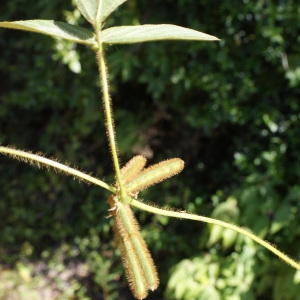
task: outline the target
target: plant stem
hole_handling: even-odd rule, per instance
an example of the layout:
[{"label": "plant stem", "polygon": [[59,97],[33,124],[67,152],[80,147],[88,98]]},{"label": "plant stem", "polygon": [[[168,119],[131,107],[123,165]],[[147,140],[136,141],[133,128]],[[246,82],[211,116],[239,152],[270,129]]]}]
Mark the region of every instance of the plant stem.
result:
[{"label": "plant stem", "polygon": [[230,229],[250,238],[267,249],[272,252],[285,262],[293,267],[298,270],[300,270],[300,265],[285,254],[277,249],[268,242],[263,240],[257,236],[245,229],[239,227],[235,225],[231,224],[218,220],[202,216],[191,214],[184,212],[179,212],[166,210],[147,205],[131,198],[130,204],[140,209],[153,213],[166,216],[172,217],[176,217],[182,219],[187,219],[199,221],[221,226]]},{"label": "plant stem", "polygon": [[6,147],[0,146],[0,153],[6,154],[14,158],[16,158],[22,161],[28,162],[33,165],[37,165],[38,167],[42,167],[41,164],[45,165],[47,167],[51,166],[55,169],[63,172],[69,175],[74,176],[84,181],[93,183],[106,189],[114,193],[116,192],[116,189],[102,181],[84,173],[80,171],[65,165],[53,160],[44,157],[40,155],[34,154],[19,150]]},{"label": "plant stem", "polygon": [[103,100],[104,112],[106,121],[105,123],[109,145],[110,147],[113,163],[115,171],[116,177],[120,191],[120,198],[125,199],[126,193],[122,182],[120,170],[120,166],[118,156],[117,144],[115,136],[116,136],[114,128],[114,121],[112,111],[109,89],[108,74],[105,62],[104,47],[101,41],[101,30],[96,29],[96,35],[98,44],[97,57],[99,69],[99,73],[100,83],[102,88]]}]

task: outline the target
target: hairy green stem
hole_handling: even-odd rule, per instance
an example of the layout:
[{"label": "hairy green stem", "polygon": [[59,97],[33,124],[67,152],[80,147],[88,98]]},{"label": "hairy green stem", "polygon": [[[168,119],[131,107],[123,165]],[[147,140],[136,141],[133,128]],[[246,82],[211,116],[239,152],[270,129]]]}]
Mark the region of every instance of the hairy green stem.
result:
[{"label": "hairy green stem", "polygon": [[[248,237],[264,247],[276,255],[288,264],[295,268],[295,269],[300,270],[300,265],[296,262],[267,242],[261,239],[252,233],[247,230],[231,224],[218,220],[202,216],[191,214],[185,212],[181,212],[162,209],[148,205],[136,200],[130,198],[130,200],[126,200],[132,205],[140,209],[156,214],[183,219],[195,220],[221,226],[225,228],[228,228],[241,234]],[[65,173],[76,177],[83,180],[93,183],[106,189],[110,191],[115,194],[118,191],[113,187],[100,180],[93,177],[82,172],[65,165],[39,155],[30,153],[23,151],[1,146],[0,147],[0,153],[6,154],[14,158],[25,161],[38,166],[41,164],[52,167]]]},{"label": "hairy green stem", "polygon": [[44,157],[40,155],[34,154],[19,150],[7,147],[0,146],[0,153],[6,154],[14,158],[28,162],[33,165],[41,166],[40,163],[46,166],[50,166],[69,175],[74,176],[82,180],[93,183],[106,189],[112,192],[112,193],[116,193],[116,189],[102,181],[84,173],[80,171],[65,165],[58,162]]},{"label": "hairy green stem", "polygon": [[272,252],[285,262],[293,267],[298,270],[300,270],[300,265],[296,262],[280,251],[278,250],[268,242],[263,240],[247,230],[239,227],[235,225],[231,224],[218,220],[202,216],[191,214],[185,212],[181,212],[166,210],[158,208],[145,204],[131,198],[130,204],[140,209],[156,214],[172,217],[176,217],[182,219],[187,219],[199,221],[221,226],[225,228],[228,228],[250,238],[267,249]]},{"label": "hairy green stem", "polygon": [[106,121],[105,124],[107,132],[108,140],[111,152],[114,167],[117,181],[120,191],[121,199],[125,199],[126,193],[122,182],[118,154],[115,130],[114,129],[114,121],[112,113],[111,101],[110,96],[109,89],[108,74],[105,62],[104,47],[101,41],[101,31],[99,28],[95,28],[97,41],[98,42],[97,57],[99,69],[100,83],[102,88],[103,100],[104,112]]}]

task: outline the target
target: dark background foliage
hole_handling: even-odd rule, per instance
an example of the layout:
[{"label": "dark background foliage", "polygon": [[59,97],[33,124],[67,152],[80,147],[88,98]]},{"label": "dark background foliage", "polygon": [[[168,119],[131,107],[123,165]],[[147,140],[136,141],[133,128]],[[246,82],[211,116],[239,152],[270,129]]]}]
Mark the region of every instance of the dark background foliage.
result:
[{"label": "dark background foliage", "polygon": [[[125,162],[137,153],[145,155],[151,164],[170,157],[181,157],[187,163],[184,172],[174,178],[144,192],[141,196],[144,200],[163,206],[177,207],[207,216],[212,216],[247,227],[299,261],[300,173],[299,149],[300,43],[299,3],[295,1],[245,1],[167,0],[163,1],[129,0],[108,19],[106,26],[169,23],[191,28],[220,37],[221,42],[160,42],[108,47],[107,56],[121,161]],[[103,124],[102,106],[95,59],[92,52],[83,46],[62,44],[48,37],[36,34],[0,29],[0,143],[35,152],[40,151],[63,162],[68,162],[109,182],[113,182],[112,167]],[[106,218],[108,192],[93,186],[87,186],[63,175],[41,170],[6,157],[0,157],[1,214],[0,227],[0,255],[2,265],[12,269],[19,260],[27,262],[43,261],[49,263],[58,249],[65,245],[63,266],[69,268],[68,261],[87,262],[89,273],[79,284],[91,299],[101,299],[103,294],[108,299],[130,299],[126,292],[126,283],[111,231],[112,220]],[[209,294],[209,299],[228,299],[233,295],[242,299],[299,299],[298,275],[268,252],[244,239],[196,222],[177,220],[136,211],[143,233],[157,263],[161,281],[159,290],[150,295],[148,299],[199,299]],[[65,21],[75,14],[71,1],[15,0],[0,2],[0,20],[51,19]],[[72,63],[81,63],[81,72],[75,73]],[[74,18],[80,26],[90,26],[81,18]],[[217,266],[218,271],[202,271],[210,265]],[[76,51],[78,58],[68,59],[68,54]],[[188,294],[187,290],[194,290],[195,294]]]}]

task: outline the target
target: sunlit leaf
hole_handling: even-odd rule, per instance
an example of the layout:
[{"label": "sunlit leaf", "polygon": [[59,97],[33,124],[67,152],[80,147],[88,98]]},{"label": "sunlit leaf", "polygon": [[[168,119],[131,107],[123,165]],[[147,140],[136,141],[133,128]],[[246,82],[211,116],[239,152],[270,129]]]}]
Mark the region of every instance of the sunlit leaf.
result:
[{"label": "sunlit leaf", "polygon": [[66,23],[52,20],[28,20],[24,21],[4,22],[0,22],[0,27],[35,32],[47,35],[54,37],[61,38],[75,42],[92,46],[95,42],[94,36],[93,32],[81,27],[75,25],[71,25]]},{"label": "sunlit leaf", "polygon": [[228,249],[233,246],[236,241],[237,237],[238,237],[238,233],[234,231],[227,228],[222,232],[223,239],[222,242],[223,249]]},{"label": "sunlit leaf", "polygon": [[194,30],[174,25],[164,24],[157,25],[142,25],[130,26],[112,27],[104,30],[102,34],[102,42],[112,44],[120,44],[135,43],[152,41],[165,40],[182,40],[215,41],[219,39],[215,37],[195,30]]},{"label": "sunlit leaf", "polygon": [[203,300],[210,299],[217,300],[221,299],[220,295],[216,288],[213,285],[207,284],[202,290],[200,295],[198,297],[199,300]]},{"label": "sunlit leaf", "polygon": [[210,247],[218,242],[222,239],[222,236],[224,229],[223,227],[217,225],[213,225],[211,226],[210,227],[210,232],[209,239],[207,243],[207,247]]}]

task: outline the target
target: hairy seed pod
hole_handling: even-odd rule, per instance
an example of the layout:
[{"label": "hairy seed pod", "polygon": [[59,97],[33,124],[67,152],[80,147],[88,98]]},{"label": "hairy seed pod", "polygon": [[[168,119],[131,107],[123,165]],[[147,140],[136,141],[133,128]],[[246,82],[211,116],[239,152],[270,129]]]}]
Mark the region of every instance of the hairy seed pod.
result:
[{"label": "hairy seed pod", "polygon": [[119,201],[115,201],[116,197],[110,196],[107,202],[111,205],[110,213],[115,219],[114,230],[117,241],[121,251],[122,260],[125,270],[126,276],[133,294],[138,299],[144,299],[148,293],[148,290],[154,290],[159,286],[159,281],[156,268],[146,243],[140,233],[140,229],[136,219],[131,209],[129,204],[123,204]]},{"label": "hairy seed pod", "polygon": [[141,155],[136,155],[138,156],[134,156],[131,160],[130,159],[127,163],[121,170],[121,177],[124,184],[128,183],[129,182],[135,178],[141,171],[145,166],[146,162],[146,158],[145,157]]},{"label": "hairy seed pod", "polygon": [[174,158],[172,159],[166,160],[159,163],[151,166],[141,171],[140,174],[131,181],[125,184],[125,188],[128,193],[137,193],[147,188],[148,187],[160,182],[177,174],[183,170],[184,166],[184,161],[178,158]]}]

